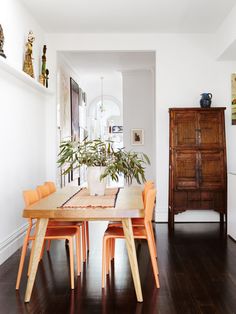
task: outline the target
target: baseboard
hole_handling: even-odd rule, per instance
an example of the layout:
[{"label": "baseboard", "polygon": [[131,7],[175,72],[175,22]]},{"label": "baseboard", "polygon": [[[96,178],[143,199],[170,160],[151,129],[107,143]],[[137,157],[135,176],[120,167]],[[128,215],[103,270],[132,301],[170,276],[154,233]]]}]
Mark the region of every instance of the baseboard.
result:
[{"label": "baseboard", "polygon": [[[191,210],[184,212],[177,215],[175,215],[175,221],[178,222],[219,222],[219,214],[213,211],[207,210],[201,211],[203,210],[194,210],[190,211]],[[155,211],[154,218],[155,222],[168,222],[168,213],[167,209],[156,209]]]},{"label": "baseboard", "polygon": [[6,238],[5,240],[0,243],[0,265],[4,262],[14,253],[22,246],[24,237],[27,229],[28,227],[28,223],[25,223],[24,225],[20,227]]}]

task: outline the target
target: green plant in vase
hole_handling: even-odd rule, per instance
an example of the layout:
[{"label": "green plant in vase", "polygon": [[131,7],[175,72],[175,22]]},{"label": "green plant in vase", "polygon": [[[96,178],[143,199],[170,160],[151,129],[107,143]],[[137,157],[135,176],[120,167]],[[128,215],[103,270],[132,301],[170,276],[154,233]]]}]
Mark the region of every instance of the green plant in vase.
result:
[{"label": "green plant in vase", "polygon": [[131,151],[126,151],[124,148],[115,150],[112,141],[103,141],[99,139],[93,140],[88,140],[87,138],[82,141],[65,141],[61,143],[58,161],[58,164],[65,169],[63,174],[69,173],[72,170],[79,168],[83,165],[87,166],[89,172],[91,167],[100,169],[98,180],[103,182],[109,175],[113,181],[118,181],[119,175],[123,174],[125,179],[128,184],[131,184],[134,178],[139,184],[146,181],[145,172],[146,165],[150,163],[148,156],[143,153],[139,153]]}]

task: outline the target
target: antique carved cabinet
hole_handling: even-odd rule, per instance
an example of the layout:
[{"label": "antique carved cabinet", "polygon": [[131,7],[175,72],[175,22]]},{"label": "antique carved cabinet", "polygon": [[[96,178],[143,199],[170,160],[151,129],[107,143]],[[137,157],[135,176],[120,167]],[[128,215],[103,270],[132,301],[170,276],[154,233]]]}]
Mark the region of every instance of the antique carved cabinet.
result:
[{"label": "antique carved cabinet", "polygon": [[174,228],[174,215],[187,210],[214,210],[220,213],[220,220],[222,224],[227,215],[227,183],[226,160],[225,127],[224,108],[219,107],[206,109],[200,108],[169,108],[170,124],[169,145],[169,227]]}]

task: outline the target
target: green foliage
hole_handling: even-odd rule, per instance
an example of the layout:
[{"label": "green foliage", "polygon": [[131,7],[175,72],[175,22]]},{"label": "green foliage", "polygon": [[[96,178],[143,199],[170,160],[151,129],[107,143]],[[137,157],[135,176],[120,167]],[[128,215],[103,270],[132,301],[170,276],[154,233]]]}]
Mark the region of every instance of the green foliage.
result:
[{"label": "green foliage", "polygon": [[100,179],[109,176],[115,181],[118,181],[119,175],[123,174],[128,184],[132,183],[134,177],[139,184],[146,181],[145,174],[145,166],[150,163],[148,156],[143,153],[139,153],[131,151],[125,151],[124,148],[116,150],[113,149],[112,141],[108,141],[104,142],[99,139],[93,141],[85,139],[81,142],[75,141],[63,141],[60,146],[60,151],[58,157],[58,161],[59,166],[64,168],[64,174],[68,173],[72,170],[79,168],[83,165],[90,167],[93,166],[106,166],[105,170]]}]

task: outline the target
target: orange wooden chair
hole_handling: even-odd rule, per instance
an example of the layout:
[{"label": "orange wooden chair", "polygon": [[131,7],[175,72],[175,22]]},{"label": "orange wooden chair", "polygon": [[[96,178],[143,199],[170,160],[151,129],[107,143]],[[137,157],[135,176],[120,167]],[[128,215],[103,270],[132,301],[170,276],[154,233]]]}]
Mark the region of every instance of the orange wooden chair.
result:
[{"label": "orange wooden chair", "polygon": [[[80,262],[80,242],[77,236],[77,228],[47,228],[45,239],[52,240],[68,240],[69,246],[70,268],[70,279],[71,289],[74,289],[74,264],[73,243],[73,239],[76,235],[77,261],[77,269],[78,275],[81,271]],[[20,285],[21,278],[24,264],[27,248],[29,241],[35,239],[35,235],[30,235],[33,225],[32,219],[27,219],[29,220],[29,224],[23,245],[21,255],[18,272],[16,284],[16,290],[18,290]],[[24,202],[25,200],[25,206],[29,206],[40,200],[39,195],[36,190],[28,190],[23,192]],[[31,256],[30,259],[31,261]]]},{"label": "orange wooden chair", "polygon": [[[73,227],[80,228],[82,229],[81,234],[82,232],[82,244],[83,260],[85,263],[87,255],[87,251],[89,250],[89,232],[88,221],[78,222],[73,222],[53,221],[49,223],[49,226],[57,227]],[[44,184],[49,190],[49,194],[54,193],[56,190],[56,186],[54,182],[50,181],[46,181]],[[47,250],[48,252],[50,248],[50,241],[48,241]],[[43,190],[45,190],[44,187]]]},{"label": "orange wooden chair", "polygon": [[[154,188],[154,182],[152,181],[146,181],[144,186],[144,190],[142,191],[142,195],[143,199],[144,207],[146,206],[146,202],[147,194],[149,190]],[[143,227],[145,226],[144,219],[145,218],[133,218],[131,219],[133,227],[135,226],[135,227],[139,226]],[[156,241],[155,240],[152,223],[150,222],[148,225],[148,227],[151,233],[152,237],[154,250],[155,252],[155,256],[157,257]],[[109,222],[108,226],[117,227],[121,227],[122,229],[122,224],[119,220],[119,222]],[[113,251],[112,258],[114,257],[114,253],[115,245],[114,245],[113,246]],[[114,239],[113,244],[114,244],[115,241]]]},{"label": "orange wooden chair", "polygon": [[50,181],[47,181],[43,184],[47,186],[48,186],[50,193],[50,194],[55,192],[56,190],[56,186],[54,182]]},{"label": "orange wooden chair", "polygon": [[[153,272],[157,288],[160,287],[158,275],[159,274],[157,262],[156,257],[156,253],[153,246],[153,240],[152,235],[150,231],[150,226],[152,218],[156,195],[156,189],[150,189],[147,193],[145,209],[144,226],[133,227],[133,233],[135,239],[146,239],[148,243],[149,250],[152,264]],[[102,265],[102,288],[106,287],[105,286],[105,282],[106,274],[109,274],[109,271],[113,247],[114,243],[113,243],[115,239],[125,239],[123,229],[119,227],[120,228],[109,226],[104,234],[103,241]]]}]

